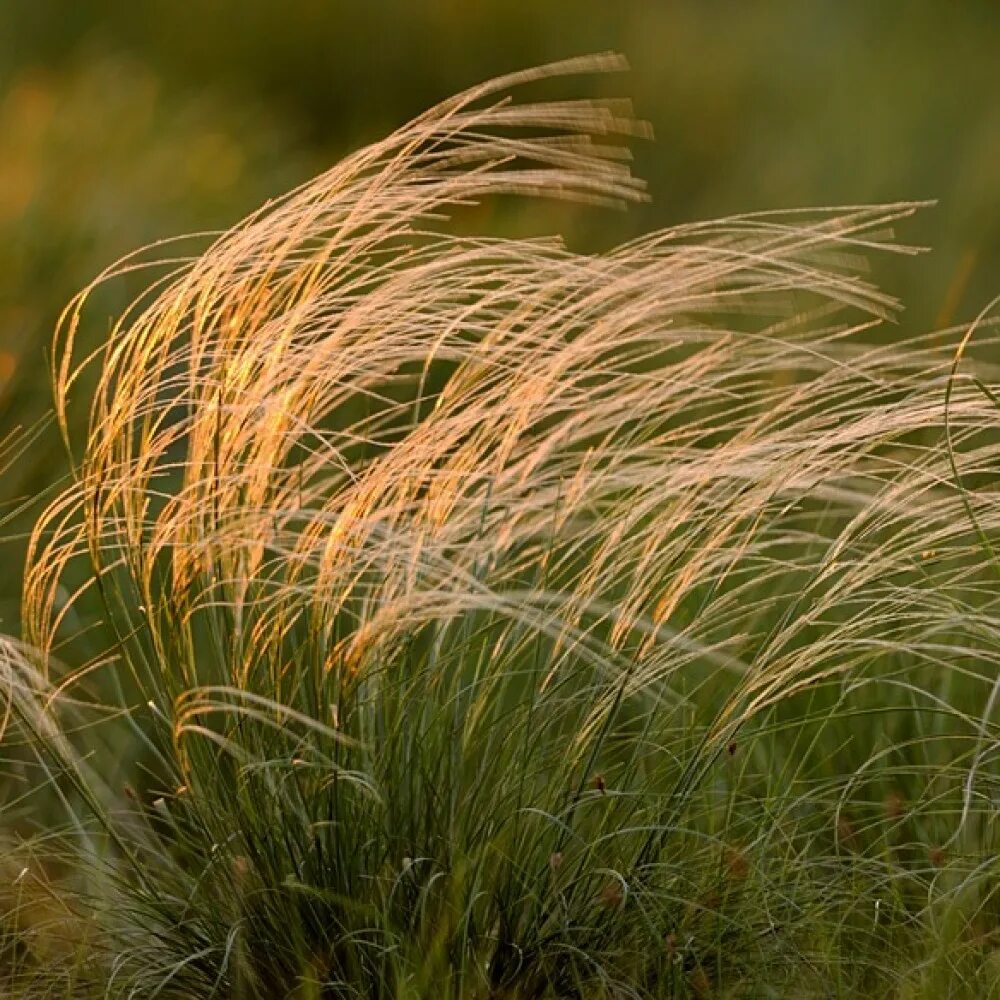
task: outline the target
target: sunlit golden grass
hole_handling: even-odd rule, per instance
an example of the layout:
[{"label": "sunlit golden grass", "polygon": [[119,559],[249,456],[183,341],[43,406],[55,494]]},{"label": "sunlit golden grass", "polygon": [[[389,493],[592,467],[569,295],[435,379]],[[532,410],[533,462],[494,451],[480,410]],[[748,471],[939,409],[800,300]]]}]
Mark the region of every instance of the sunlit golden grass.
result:
[{"label": "sunlit golden grass", "polygon": [[[891,228],[919,207],[908,203],[741,216],[657,232],[598,255],[576,253],[557,240],[450,235],[447,216],[487,197],[514,194],[619,206],[645,196],[619,140],[648,132],[623,101],[509,102],[508,90],[545,78],[618,66],[603,56],[512,75],[449,100],[221,235],[201,254],[156,264],[138,254],[100,277],[160,266],[149,293],[118,321],[99,355],[78,359],[73,347],[90,288],[64,313],[53,358],[56,411],[74,461],[72,485],[47,508],[34,530],[24,590],[24,636],[65,696],[85,697],[94,676],[113,671],[136,730],[148,734],[151,772],[177,790],[157,798],[152,834],[120,824],[68,749],[52,757],[112,836],[119,861],[144,858],[114,973],[136,990],[209,988],[227,996],[270,996],[315,978],[315,996],[419,995],[450,972],[457,996],[660,996],[746,965],[722,949],[672,970],[682,925],[695,935],[736,888],[698,901],[677,862],[678,842],[726,884],[828,886],[830,865],[807,863],[820,827],[809,826],[800,849],[775,777],[757,789],[785,818],[743,834],[768,862],[728,842],[710,799],[718,781],[735,797],[738,775],[712,777],[758,719],[785,733],[773,711],[808,691],[834,692],[831,719],[857,686],[879,678],[943,709],[963,746],[949,775],[954,837],[983,818],[975,783],[992,773],[992,686],[1000,661],[996,588],[996,365],[967,359],[975,380],[954,364],[962,331],[910,338],[871,333],[897,306],[864,278],[868,254],[903,251]],[[58,675],[49,660],[74,639],[71,619],[96,591],[113,651]],[[770,946],[780,922],[741,924],[751,909],[729,920],[747,953]],[[66,414],[87,380],[97,379],[87,436],[78,442]],[[826,815],[836,855],[862,841],[836,801]],[[775,775],[808,767],[795,736],[774,753]],[[229,852],[229,875],[191,867],[183,852]],[[844,889],[815,904],[835,926]],[[316,899],[280,907],[290,879]],[[405,972],[416,950],[430,956],[422,972]],[[214,878],[227,903],[198,896]],[[979,346],[997,338],[984,321]]]},{"label": "sunlit golden grass", "polygon": [[[736,674],[749,712],[824,671],[844,669],[918,605],[923,622],[907,631],[915,650],[934,633],[933,583],[962,537],[973,544],[940,441],[944,380],[954,347],[930,340],[870,348],[857,338],[865,322],[828,327],[829,306],[847,305],[881,318],[894,304],[853,272],[912,205],[738,218],[661,232],[598,257],[572,254],[557,242],[456,238],[428,230],[441,213],[488,195],[513,192],[616,203],[641,196],[617,147],[590,138],[642,132],[621,103],[565,102],[520,106],[480,102],[543,73],[528,73],[485,85],[446,103],[225,234],[201,257],[181,265],[118,325],[106,351],[77,482],[38,523],[25,602],[29,638],[45,650],[57,639],[55,588],[69,559],[88,552],[100,574],[125,573],[146,611],[142,620],[161,661],[200,608],[224,610],[234,625],[224,682],[250,687],[293,622],[306,615],[328,670],[355,670],[373,648],[429,621],[483,609],[542,630],[554,642],[551,673],[580,656],[615,665],[637,657],[636,686],[662,685],[694,657]],[[774,553],[794,534],[814,544],[801,580],[816,604],[766,641],[722,626],[740,612],[741,575],[787,577],[792,567]],[[953,398],[951,417],[960,446],[996,416],[981,392],[963,384]],[[63,414],[76,377],[71,348],[82,296],[66,316],[58,345],[57,410]],[[800,657],[793,636],[834,607],[854,607],[854,614]],[[710,601],[687,629],[670,626],[677,605],[704,587]],[[806,503],[822,504],[827,531],[816,532],[800,512]],[[559,137],[507,137],[517,129],[558,129]],[[185,685],[205,681],[183,661],[176,664]],[[996,505],[982,501],[981,518],[992,528]],[[595,68],[574,62],[549,72]]]}]

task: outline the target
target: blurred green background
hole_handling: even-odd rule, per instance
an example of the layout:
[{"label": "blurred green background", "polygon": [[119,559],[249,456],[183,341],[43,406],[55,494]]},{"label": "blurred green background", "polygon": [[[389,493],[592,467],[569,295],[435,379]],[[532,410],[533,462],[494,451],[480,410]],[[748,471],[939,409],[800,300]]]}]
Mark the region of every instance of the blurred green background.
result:
[{"label": "blurred green background", "polygon": [[[970,319],[1000,288],[1000,89],[995,61],[1000,47],[1000,4],[995,0],[828,0],[734,3],[721,0],[535,2],[434,0],[343,3],[332,0],[0,0],[0,433],[35,422],[50,405],[45,354],[55,319],[70,295],[117,256],[160,237],[231,224],[256,205],[465,86],[501,72],[571,55],[613,49],[628,56],[631,74],[568,84],[573,94],[628,94],[658,138],[636,148],[636,170],[649,181],[653,202],[625,214],[534,209],[533,225],[556,225],[581,245],[598,248],[655,226],[757,209],[932,198],[939,204],[903,227],[902,240],[933,247],[933,254],[875,262],[876,278],[907,304],[903,328],[915,332]],[[2,500],[41,497],[66,465],[51,431],[5,473]],[[18,545],[4,550],[13,567],[0,584],[0,630],[17,631]],[[96,344],[129,290],[101,299],[85,338]],[[496,229],[520,223],[492,216]],[[9,521],[11,535],[28,519]]]}]

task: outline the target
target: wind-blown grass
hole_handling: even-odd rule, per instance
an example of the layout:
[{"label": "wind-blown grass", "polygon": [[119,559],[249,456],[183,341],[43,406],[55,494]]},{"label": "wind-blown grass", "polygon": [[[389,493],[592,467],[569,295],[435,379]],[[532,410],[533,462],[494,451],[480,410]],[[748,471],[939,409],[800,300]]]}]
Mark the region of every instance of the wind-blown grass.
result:
[{"label": "wind-blown grass", "polygon": [[[869,990],[904,995],[943,974],[981,984],[992,912],[996,835],[985,804],[997,779],[993,711],[1000,642],[996,596],[996,367],[976,361],[978,384],[953,366],[956,336],[873,337],[897,305],[863,277],[865,255],[899,250],[889,227],[915,211],[911,204],[749,215],[657,232],[598,256],[576,253],[556,241],[450,234],[443,220],[486,197],[515,194],[619,205],[644,197],[618,139],[646,133],[622,101],[511,103],[505,93],[542,78],[617,66],[609,56],[518,73],[455,97],[246,220],[195,257],[174,256],[92,359],[73,353],[89,288],[65,312],[54,351],[55,408],[74,462],[73,482],[37,522],[23,595],[25,639],[60,694],[37,690],[15,716],[73,814],[93,867],[75,883],[101,930],[86,971],[112,996],[161,997],[630,997]],[[64,674],[52,668],[91,592],[100,600],[113,651]],[[146,776],[132,806],[97,772],[127,739]],[[87,438],[74,442],[67,407],[97,367]],[[38,728],[71,695],[81,737]],[[154,265],[137,255],[99,278]]]}]

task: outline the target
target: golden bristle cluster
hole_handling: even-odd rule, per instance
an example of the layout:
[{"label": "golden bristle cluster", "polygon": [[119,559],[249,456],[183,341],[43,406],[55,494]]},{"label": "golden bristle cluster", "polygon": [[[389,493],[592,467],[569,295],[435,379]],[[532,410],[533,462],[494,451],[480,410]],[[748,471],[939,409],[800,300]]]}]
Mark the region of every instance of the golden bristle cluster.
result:
[{"label": "golden bristle cluster", "polygon": [[[177,259],[118,322],[99,357],[79,360],[73,343],[88,292],[71,304],[58,333],[54,367],[58,413],[77,458],[73,483],[49,508],[34,533],[24,601],[27,639],[45,651],[56,647],[77,594],[66,581],[74,560],[89,561],[118,635],[175,669],[177,693],[211,685],[280,693],[290,644],[307,649],[316,669],[356,676],[379,654],[427,626],[477,617],[507,624],[491,636],[497,664],[536,641],[547,649],[543,684],[578,663],[629,674],[629,692],[666,698],[677,675],[732,677],[732,701],[718,721],[719,734],[800,686],[871,660],[879,644],[933,662],[937,633],[955,620],[948,555],[972,536],[940,441],[950,357],[941,337],[898,343],[867,331],[895,307],[862,276],[864,256],[887,245],[890,225],[915,210],[911,204],[743,216],[660,231],[600,254],[575,253],[554,239],[491,238],[448,233],[446,216],[487,197],[512,194],[616,205],[643,198],[619,139],[645,133],[623,101],[510,102],[507,91],[548,77],[616,68],[616,59],[573,60],[495,81],[453,98],[248,218],[192,259]],[[974,385],[955,382],[948,415],[961,467],[974,469],[987,457],[977,436],[994,414]],[[92,370],[99,371],[86,441],[70,441],[68,401]],[[994,624],[969,602],[962,621],[995,651]],[[969,498],[986,530],[996,529],[1000,510],[986,499]],[[224,648],[211,672],[192,651],[215,636]],[[146,264],[138,257],[108,271],[101,282]],[[787,613],[775,617],[761,600],[768,590]]]}]

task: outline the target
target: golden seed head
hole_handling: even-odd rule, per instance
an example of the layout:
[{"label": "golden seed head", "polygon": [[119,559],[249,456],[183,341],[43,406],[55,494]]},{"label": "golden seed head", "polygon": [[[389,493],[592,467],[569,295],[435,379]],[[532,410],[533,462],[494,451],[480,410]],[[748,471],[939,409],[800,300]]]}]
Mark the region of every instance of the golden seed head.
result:
[{"label": "golden seed head", "polygon": [[624,893],[621,885],[617,880],[608,884],[601,890],[600,897],[600,902],[603,907],[610,910],[615,910],[621,908],[624,903]]}]

